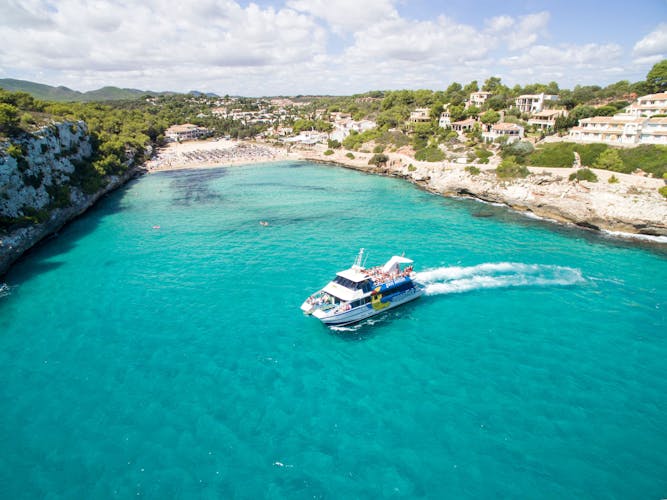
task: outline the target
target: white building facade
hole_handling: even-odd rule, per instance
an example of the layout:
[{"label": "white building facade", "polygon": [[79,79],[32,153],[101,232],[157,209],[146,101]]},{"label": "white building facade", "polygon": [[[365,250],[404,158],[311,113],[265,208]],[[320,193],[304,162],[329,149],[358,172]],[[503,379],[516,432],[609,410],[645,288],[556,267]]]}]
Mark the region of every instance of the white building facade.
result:
[{"label": "white building facade", "polygon": [[568,139],[578,142],[599,142],[613,145],[630,146],[642,144],[667,144],[667,118],[653,116],[667,114],[667,93],[646,95],[639,98],[622,113],[609,117],[601,116],[582,119],[577,127],[571,128]]},{"label": "white building facade", "polygon": [[508,144],[521,140],[524,136],[524,128],[518,124],[512,123],[506,123],[505,122],[493,124],[488,131],[482,132],[482,138],[487,142],[494,142],[497,138],[506,137]]},{"label": "white building facade", "polygon": [[465,104],[465,108],[470,108],[468,107],[474,106],[478,108],[481,108],[492,94],[491,92],[481,91],[477,91],[479,92],[474,92],[470,94],[469,99]]},{"label": "white building facade", "polygon": [[530,94],[522,95],[516,98],[515,104],[521,113],[527,113],[532,114],[541,112],[544,108],[545,103],[558,101],[558,96],[542,93],[540,94]]}]

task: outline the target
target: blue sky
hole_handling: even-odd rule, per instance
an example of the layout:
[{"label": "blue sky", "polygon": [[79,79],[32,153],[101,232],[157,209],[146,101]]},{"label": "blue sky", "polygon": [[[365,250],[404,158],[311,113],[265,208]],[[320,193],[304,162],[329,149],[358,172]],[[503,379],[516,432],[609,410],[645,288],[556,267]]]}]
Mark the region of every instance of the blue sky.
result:
[{"label": "blue sky", "polygon": [[454,81],[464,83],[497,75],[508,85],[555,81],[565,88],[580,84],[608,84],[622,79],[641,81],[654,63],[667,58],[667,0],[650,0],[639,3],[582,0],[448,1],[410,0],[199,0],[195,3],[178,0],[98,0],[93,4],[85,0],[0,0],[0,77],[19,78],[85,90],[107,85],[157,90],[187,91],[192,89],[242,95],[347,94],[376,89],[422,88],[442,89]]}]

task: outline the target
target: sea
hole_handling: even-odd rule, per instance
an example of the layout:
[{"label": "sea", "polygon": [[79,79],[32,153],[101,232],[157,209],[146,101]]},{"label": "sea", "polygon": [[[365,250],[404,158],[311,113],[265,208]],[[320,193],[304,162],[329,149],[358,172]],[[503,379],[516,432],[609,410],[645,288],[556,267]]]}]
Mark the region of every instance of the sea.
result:
[{"label": "sea", "polygon": [[[4,278],[0,301],[0,499],[108,498],[341,499],[352,498],[555,498],[660,499],[667,497],[667,252],[664,245],[623,241],[581,229],[528,218],[502,207],[434,195],[402,180],[307,162],[282,162],[236,167],[154,173],[129,183],[22,258]],[[360,248],[364,247],[368,266],[382,264],[395,254],[411,258],[427,293],[417,300],[356,325],[332,329],[300,311],[301,302],[353,262]]]}]

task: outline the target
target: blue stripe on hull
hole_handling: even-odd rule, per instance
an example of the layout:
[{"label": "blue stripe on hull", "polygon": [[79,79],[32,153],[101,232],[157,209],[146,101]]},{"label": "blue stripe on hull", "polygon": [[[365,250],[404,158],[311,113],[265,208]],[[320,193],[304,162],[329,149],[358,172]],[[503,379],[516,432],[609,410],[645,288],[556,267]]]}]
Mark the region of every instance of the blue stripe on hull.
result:
[{"label": "blue stripe on hull", "polygon": [[367,304],[341,314],[328,318],[320,318],[323,323],[329,326],[343,326],[355,323],[382,313],[418,298],[423,294],[423,290],[416,287],[397,295],[388,297],[385,303],[389,303],[388,307],[377,310],[373,309],[371,304]]}]

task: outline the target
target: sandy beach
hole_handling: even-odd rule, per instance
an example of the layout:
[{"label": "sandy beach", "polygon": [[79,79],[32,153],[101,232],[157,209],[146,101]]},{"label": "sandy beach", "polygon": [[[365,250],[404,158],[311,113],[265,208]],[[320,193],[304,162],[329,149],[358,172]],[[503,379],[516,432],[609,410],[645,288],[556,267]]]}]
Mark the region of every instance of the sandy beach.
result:
[{"label": "sandy beach", "polygon": [[145,164],[146,168],[151,172],[158,171],[227,166],[283,160],[289,157],[288,153],[284,150],[267,145],[244,141],[219,139],[207,141],[194,141],[179,143],[173,142],[164,147],[159,149],[157,155]]},{"label": "sandy beach", "polygon": [[[326,146],[281,148],[259,142],[223,140],[173,143],[162,149],[146,166],[150,172],[183,169],[228,166],[287,160],[305,160],[335,164],[371,173],[401,177],[430,191],[445,196],[466,196],[493,203],[500,203],[528,215],[597,230],[606,231],[613,235],[646,236],[658,242],[667,244],[667,200],[658,193],[658,189],[665,184],[663,180],[639,175],[617,173],[594,169],[599,181],[594,183],[585,181],[571,182],[568,177],[576,169],[529,167],[531,175],[524,179],[499,180],[493,171],[497,164],[472,164],[481,170],[476,176],[465,170],[470,165],[448,162],[423,162],[397,152],[388,152],[389,162],[379,167],[367,164],[373,153],[353,152],[354,158],[346,157],[347,151],[338,149],[331,155],[324,155]],[[619,182],[611,184],[607,181],[613,174]]]}]

